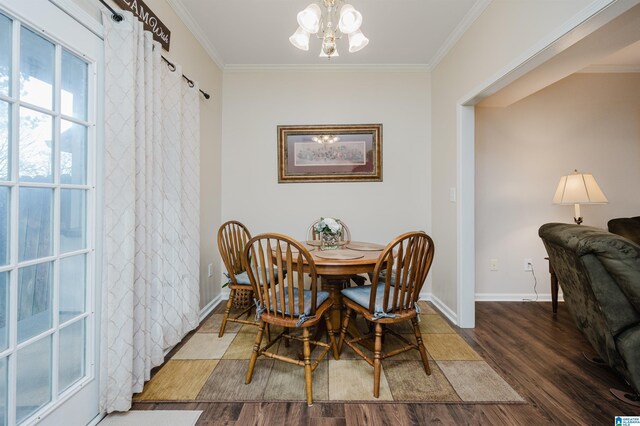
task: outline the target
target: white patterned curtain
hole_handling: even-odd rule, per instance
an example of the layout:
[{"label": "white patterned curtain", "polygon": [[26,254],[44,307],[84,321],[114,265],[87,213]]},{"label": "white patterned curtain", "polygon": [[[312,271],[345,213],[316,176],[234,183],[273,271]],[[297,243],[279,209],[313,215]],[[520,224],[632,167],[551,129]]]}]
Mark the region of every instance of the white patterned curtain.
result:
[{"label": "white patterned curtain", "polygon": [[150,369],[164,362],[164,351],[177,343],[198,324],[199,306],[199,87],[190,87],[184,79],[179,65],[173,72],[161,59],[161,47],[131,13],[124,12],[124,20],[119,23],[112,21],[108,12],[103,14],[105,34],[105,131],[104,154],[104,256],[102,289],[101,378],[101,407],[107,412],[129,410],[133,393],[142,391],[144,382],[150,379]]}]

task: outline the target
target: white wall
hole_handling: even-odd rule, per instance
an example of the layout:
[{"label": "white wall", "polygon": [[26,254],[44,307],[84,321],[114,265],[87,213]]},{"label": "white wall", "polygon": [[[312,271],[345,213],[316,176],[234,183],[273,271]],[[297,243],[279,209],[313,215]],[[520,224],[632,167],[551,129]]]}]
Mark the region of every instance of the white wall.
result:
[{"label": "white wall", "polygon": [[510,69],[525,59],[524,54],[544,41],[550,44],[549,35],[591,4],[592,0],[573,0],[551,1],[529,0],[512,1],[508,0],[494,0],[432,72],[432,129],[433,235],[439,251],[439,261],[433,264],[433,294],[457,315],[458,241],[457,204],[449,202],[449,189],[458,184],[457,149],[458,126],[457,119],[457,105],[473,91],[482,89],[482,85],[498,77],[502,71]]},{"label": "white wall", "polygon": [[[224,81],[222,194],[223,220],[236,219],[248,226],[252,234],[271,231],[284,233],[302,240],[310,223],[321,216],[338,217],[349,226],[354,240],[371,241],[385,244],[400,233],[410,230],[431,230],[430,181],[430,91],[429,74],[425,72],[264,72],[225,72]],[[360,124],[383,123],[383,182],[357,183],[296,183],[278,184],[277,153],[277,126],[300,124]]]},{"label": "white wall", "polygon": [[[575,168],[593,174],[609,201],[608,205],[582,205],[581,210],[585,225],[606,228],[608,219],[640,215],[640,83],[640,74],[574,74],[506,108],[476,108],[476,295],[479,300],[518,300],[533,296],[533,279],[531,274],[523,271],[524,258],[532,258],[538,281],[538,293],[549,299],[549,278],[545,250],[537,234],[538,227],[547,222],[572,222],[573,206],[558,206],[551,203],[560,176],[568,174]],[[492,257],[499,260],[499,271],[489,271],[489,261]]]},{"label": "white wall", "polygon": [[[163,55],[171,61],[182,65],[184,74],[200,84],[200,88],[212,96],[206,101],[202,96],[200,105],[201,163],[200,180],[201,184],[200,233],[200,285],[201,307],[205,306],[220,293],[220,274],[221,261],[217,250],[215,234],[220,225],[221,203],[221,173],[220,168],[221,158],[222,72],[209,56],[187,27],[165,0],[145,0],[146,3],[171,31],[171,43],[170,52],[163,51]],[[100,20],[99,8],[101,4],[96,0],[72,0],[97,19]],[[214,277],[208,277],[207,268],[208,263],[214,263]],[[111,3],[117,11],[118,7]]]}]

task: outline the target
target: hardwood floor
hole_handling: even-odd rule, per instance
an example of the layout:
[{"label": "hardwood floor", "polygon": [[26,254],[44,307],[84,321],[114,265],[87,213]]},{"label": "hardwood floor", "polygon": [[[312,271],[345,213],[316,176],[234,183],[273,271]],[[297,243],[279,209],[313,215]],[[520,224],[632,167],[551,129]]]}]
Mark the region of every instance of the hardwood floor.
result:
[{"label": "hardwood floor", "polygon": [[640,416],[640,409],[617,400],[609,392],[610,387],[629,389],[622,379],[607,368],[592,364],[582,356],[582,352],[592,352],[591,347],[576,328],[566,307],[561,303],[555,316],[551,312],[551,303],[503,302],[478,302],[476,306],[476,328],[460,330],[461,335],[527,402],[527,404],[461,404],[317,403],[308,409],[304,403],[134,403],[133,410],[170,409],[203,410],[197,426],[224,425],[405,425],[431,424],[454,425],[526,425],[553,424],[574,425],[578,424],[599,425],[614,424],[614,415]]}]

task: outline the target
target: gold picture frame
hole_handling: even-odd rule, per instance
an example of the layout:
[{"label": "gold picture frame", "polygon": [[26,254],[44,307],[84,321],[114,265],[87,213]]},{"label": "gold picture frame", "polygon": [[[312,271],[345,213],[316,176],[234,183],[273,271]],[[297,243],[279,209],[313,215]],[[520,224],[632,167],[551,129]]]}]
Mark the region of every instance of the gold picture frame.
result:
[{"label": "gold picture frame", "polygon": [[365,124],[363,125],[282,125],[277,127],[278,135],[278,183],[325,182],[382,182],[382,124]]}]

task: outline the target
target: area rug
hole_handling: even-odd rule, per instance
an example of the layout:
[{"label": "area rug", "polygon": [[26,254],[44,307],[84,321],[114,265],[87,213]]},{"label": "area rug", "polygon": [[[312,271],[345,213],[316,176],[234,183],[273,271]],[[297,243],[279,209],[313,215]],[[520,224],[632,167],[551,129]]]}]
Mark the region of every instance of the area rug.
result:
[{"label": "area rug", "polygon": [[[428,377],[424,372],[419,353],[413,350],[383,361],[379,399],[373,398],[373,368],[344,345],[339,361],[327,356],[313,373],[313,397],[316,402],[328,401],[353,402],[379,401],[383,402],[520,403],[524,401],[480,356],[429,303],[421,301],[420,329],[429,357],[432,374]],[[257,361],[252,382],[246,386],[244,380],[257,330],[254,326],[228,322],[225,334],[221,339],[217,335],[223,315],[214,312],[145,385],[142,393],[134,395],[134,400],[142,402],[179,401],[204,402],[239,401],[305,401],[304,368],[263,357]],[[287,349],[282,341],[272,350],[284,355],[293,356],[301,349],[293,340]],[[383,343],[383,351],[389,352],[403,343],[389,333]],[[409,322],[393,326],[398,333],[409,335],[408,339],[414,339],[411,326]],[[366,329],[365,323],[358,323],[359,329]]]}]

